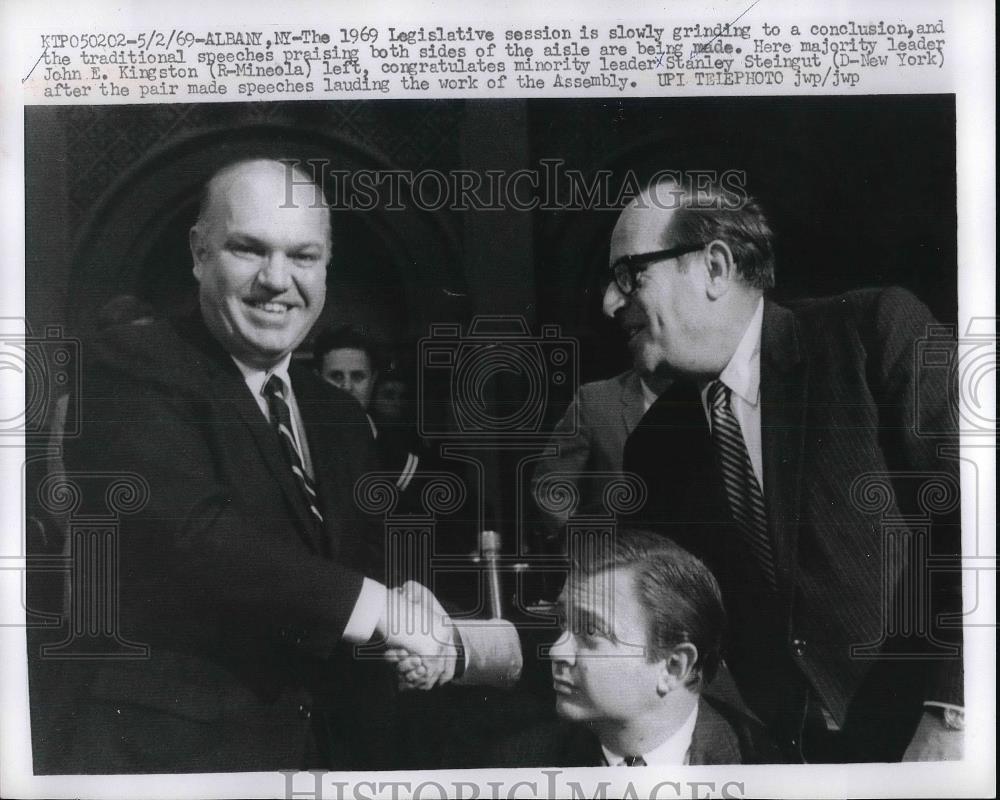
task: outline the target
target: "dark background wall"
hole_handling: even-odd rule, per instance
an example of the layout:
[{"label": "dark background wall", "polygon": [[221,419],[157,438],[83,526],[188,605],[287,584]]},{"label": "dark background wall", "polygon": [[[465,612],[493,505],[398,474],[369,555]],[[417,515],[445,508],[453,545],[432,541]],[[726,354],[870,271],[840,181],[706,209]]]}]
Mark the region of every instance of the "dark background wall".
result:
[{"label": "dark background wall", "polygon": [[[763,202],[778,234],[778,298],[822,294],[857,286],[900,283],[913,289],[944,321],[956,318],[955,104],[952,96],[882,96],[872,97],[581,100],[285,103],[26,108],[27,312],[32,325],[63,324],[72,332],[86,332],[100,303],[117,294],[133,292],[163,311],[182,306],[194,290],[186,232],[195,216],[199,186],[219,162],[242,154],[273,153],[328,160],[339,169],[465,170],[539,170],[542,159],[558,159],[590,180],[599,170],[610,170],[612,198],[627,172],[642,178],[658,169],[746,171],[747,188]],[[532,323],[555,322],[582,341],[588,378],[616,370],[622,352],[616,335],[600,320],[600,289],[615,212],[605,209],[420,211],[411,207],[401,211],[343,212],[335,215],[336,243],[325,322],[342,319],[365,325],[385,338],[406,341],[424,334],[430,322],[467,320],[472,313],[520,313]],[[564,184],[539,188],[539,195],[567,197]]]}]

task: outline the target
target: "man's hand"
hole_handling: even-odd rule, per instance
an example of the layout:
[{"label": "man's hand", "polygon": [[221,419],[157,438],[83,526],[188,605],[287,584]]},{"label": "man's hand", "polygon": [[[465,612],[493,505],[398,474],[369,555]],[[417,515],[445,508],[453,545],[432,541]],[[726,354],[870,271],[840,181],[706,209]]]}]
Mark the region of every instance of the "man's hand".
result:
[{"label": "man's hand", "polygon": [[438,684],[446,683],[450,678],[442,676],[433,681],[433,674],[429,672],[421,657],[412,655],[404,649],[389,649],[386,654],[387,659],[396,663],[399,690],[423,689],[427,690]]},{"label": "man's hand", "polygon": [[419,688],[426,690],[449,681],[455,673],[457,651],[453,641],[454,632],[447,614],[431,592],[420,584],[410,581],[400,588],[388,592],[388,606],[377,628],[389,645],[385,658],[397,664],[401,689]]},{"label": "man's hand", "polygon": [[962,760],[964,731],[948,729],[936,714],[925,710],[911,742],[903,756],[903,761],[947,761]]}]

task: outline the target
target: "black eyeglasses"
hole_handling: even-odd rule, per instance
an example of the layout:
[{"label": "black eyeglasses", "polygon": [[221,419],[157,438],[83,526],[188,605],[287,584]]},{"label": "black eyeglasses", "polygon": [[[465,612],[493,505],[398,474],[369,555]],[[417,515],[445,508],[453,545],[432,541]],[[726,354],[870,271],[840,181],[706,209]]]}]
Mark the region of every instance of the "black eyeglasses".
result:
[{"label": "black eyeglasses", "polygon": [[619,291],[625,296],[629,296],[636,290],[636,279],[639,273],[645,269],[652,262],[675,258],[702,249],[704,244],[694,244],[638,254],[625,255],[616,260],[610,268],[611,276]]}]

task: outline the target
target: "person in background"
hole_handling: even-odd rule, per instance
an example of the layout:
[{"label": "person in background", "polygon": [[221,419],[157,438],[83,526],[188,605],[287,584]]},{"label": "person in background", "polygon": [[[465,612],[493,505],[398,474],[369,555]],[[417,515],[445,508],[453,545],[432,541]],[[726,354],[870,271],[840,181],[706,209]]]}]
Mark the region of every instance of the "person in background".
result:
[{"label": "person in background", "polygon": [[550,446],[556,449],[556,453],[537,462],[531,481],[531,492],[540,513],[542,550],[553,550],[568,520],[568,510],[553,511],[545,501],[545,478],[559,474],[570,475],[580,494],[578,511],[601,511],[603,490],[609,478],[622,473],[623,456],[626,439],[666,386],[666,382],[656,376],[630,369],[614,377],[581,385],[567,410],[554,426]]},{"label": "person in background", "polygon": [[[373,401],[385,376],[379,368],[380,361],[376,344],[367,336],[349,325],[324,330],[316,339],[313,350],[314,355],[313,364],[317,374],[332,385],[345,391],[357,400],[366,414],[377,449],[380,467],[395,474],[396,487],[404,497],[421,464],[420,448],[406,436],[397,420],[388,419],[384,421],[376,416]],[[395,376],[387,375],[390,384],[395,382]],[[383,399],[387,392],[383,389]]]}]

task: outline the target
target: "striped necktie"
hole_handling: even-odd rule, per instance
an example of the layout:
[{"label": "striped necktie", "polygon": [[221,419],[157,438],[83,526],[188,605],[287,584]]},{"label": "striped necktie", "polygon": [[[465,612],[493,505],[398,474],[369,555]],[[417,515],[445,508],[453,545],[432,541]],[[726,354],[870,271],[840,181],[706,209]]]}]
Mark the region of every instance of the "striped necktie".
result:
[{"label": "striped necktie", "polygon": [[624,759],[625,766],[630,767],[636,767],[647,766],[647,765],[644,759],[641,755],[636,755],[632,756],[626,756]]},{"label": "striped necktie", "polygon": [[760,486],[754,473],[739,424],[732,411],[731,404],[731,390],[719,380],[710,383],[708,391],[712,428],[711,433],[723,479],[731,513],[758,562],[770,587],[777,588],[773,553],[769,537],[764,501]]},{"label": "striped necktie", "polygon": [[264,387],[264,392],[267,402],[271,421],[279,437],[285,457],[302,491],[307,505],[317,524],[324,522],[318,507],[316,491],[312,480],[305,470],[301,454],[292,431],[291,412],[284,395],[285,389],[283,380],[278,375],[272,375],[267,381]]}]

